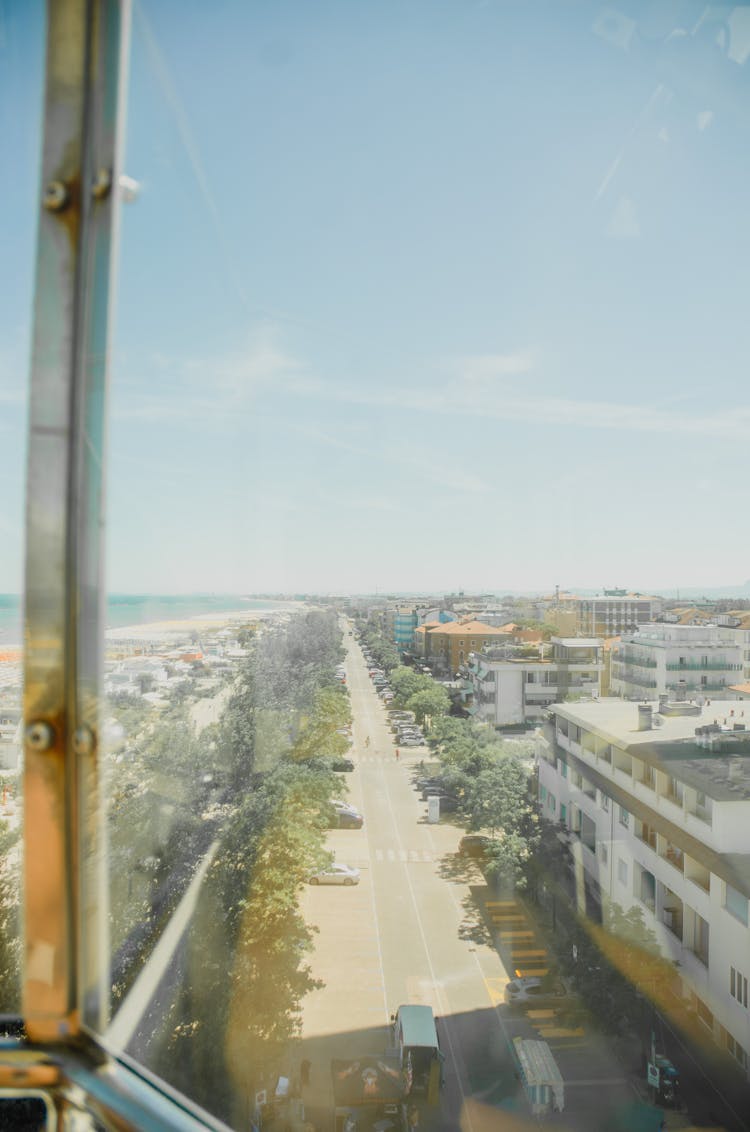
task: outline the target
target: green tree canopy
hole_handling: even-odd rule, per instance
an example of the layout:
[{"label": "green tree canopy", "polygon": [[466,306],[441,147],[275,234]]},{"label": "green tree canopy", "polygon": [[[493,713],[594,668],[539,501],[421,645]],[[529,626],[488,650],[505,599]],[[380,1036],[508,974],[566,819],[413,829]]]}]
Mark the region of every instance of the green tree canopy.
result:
[{"label": "green tree canopy", "polygon": [[433,686],[418,691],[408,699],[405,706],[409,710],[414,712],[418,721],[423,724],[428,716],[431,720],[446,714],[450,708],[450,698],[446,690],[440,685],[432,681]]}]

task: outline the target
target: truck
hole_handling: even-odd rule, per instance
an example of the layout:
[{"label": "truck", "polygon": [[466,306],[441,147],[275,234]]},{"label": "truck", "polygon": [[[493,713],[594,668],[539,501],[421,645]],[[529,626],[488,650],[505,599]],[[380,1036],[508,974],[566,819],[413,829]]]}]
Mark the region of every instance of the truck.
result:
[{"label": "truck", "polygon": [[442,1066],[444,1059],[440,1046],[436,1022],[432,1009],[429,1005],[415,1004],[402,1004],[391,1017],[393,1032],[393,1048],[409,1083],[409,1092],[424,1095],[429,1105],[439,1104],[439,1091],[444,1082]]}]

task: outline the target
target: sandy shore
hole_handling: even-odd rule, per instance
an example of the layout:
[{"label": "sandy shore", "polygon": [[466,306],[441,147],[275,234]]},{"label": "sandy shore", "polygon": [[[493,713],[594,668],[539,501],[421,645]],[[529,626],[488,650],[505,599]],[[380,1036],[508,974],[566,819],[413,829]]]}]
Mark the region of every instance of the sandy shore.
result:
[{"label": "sandy shore", "polygon": [[[151,641],[170,638],[193,632],[211,633],[233,624],[237,625],[257,622],[284,612],[295,612],[305,607],[305,602],[288,602],[284,608],[253,610],[245,608],[234,611],[206,612],[189,618],[140,623],[105,629],[105,638],[107,642],[142,640]],[[3,641],[0,650],[0,665],[19,665],[23,658],[23,645],[17,642]]]},{"label": "sandy shore", "polygon": [[[193,632],[209,632],[226,627],[231,624],[245,624],[267,619],[287,610],[272,609],[258,610],[241,609],[236,611],[224,611],[217,613],[203,613],[190,618],[138,624],[114,628],[106,630],[105,637],[107,641],[128,640],[150,640]],[[301,608],[303,603],[299,603],[296,608]]]}]

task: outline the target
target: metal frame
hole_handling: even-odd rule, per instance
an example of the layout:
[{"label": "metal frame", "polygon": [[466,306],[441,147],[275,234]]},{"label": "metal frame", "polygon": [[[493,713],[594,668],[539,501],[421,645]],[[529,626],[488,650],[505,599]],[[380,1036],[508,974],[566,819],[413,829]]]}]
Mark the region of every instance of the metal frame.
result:
[{"label": "metal frame", "polygon": [[48,7],[47,67],[30,398],[25,595],[25,879],[24,1018],[31,1041],[57,1041],[80,1034],[83,1024],[99,1030],[105,1021],[106,947],[100,933],[107,920],[102,872],[105,861],[97,737],[102,585],[102,488],[108,333],[119,161],[116,147],[129,0],[51,0]]},{"label": "metal frame", "polygon": [[101,1039],[107,1024],[109,993],[105,822],[106,807],[99,762],[99,700],[104,597],[102,531],[108,352],[117,233],[118,195],[130,0],[48,0],[46,79],[31,374],[26,533],[24,699],[24,1036],[19,1019],[0,1027],[0,1100],[23,1096],[44,1100],[50,1130],[76,1112],[94,1118],[98,1125],[119,1129],[225,1129],[224,1125],[117,1052],[112,1056]]}]

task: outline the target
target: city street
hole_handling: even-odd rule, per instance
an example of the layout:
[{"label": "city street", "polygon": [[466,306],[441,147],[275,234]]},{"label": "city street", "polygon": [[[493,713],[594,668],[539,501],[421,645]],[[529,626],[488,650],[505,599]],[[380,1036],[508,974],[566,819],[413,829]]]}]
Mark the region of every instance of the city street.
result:
[{"label": "city street", "polygon": [[332,830],[328,843],[338,862],[360,867],[363,876],[358,887],[308,887],[302,899],[303,914],[319,929],[311,962],[313,974],[324,983],[304,1003],[303,1038],[297,1055],[311,1062],[310,1086],[304,1091],[307,1109],[320,1128],[333,1127],[329,1060],[383,1052],[389,1043],[388,1018],[402,1002],[431,1004],[438,1020],[446,1080],[440,1109],[422,1116],[422,1127],[475,1130],[496,1126],[497,1109],[516,1114],[515,1127],[536,1127],[514,1071],[510,1047],[513,1036],[544,1037],[552,1046],[566,1081],[566,1111],[546,1119],[556,1126],[590,1130],[607,1127],[607,1112],[627,1111],[639,1098],[599,1039],[579,1031],[563,1032],[541,1019],[509,1014],[501,1004],[509,975],[484,916],[488,895],[480,869],[455,853],[463,830],[445,820],[436,825],[426,823],[426,806],[412,786],[413,772],[426,750],[401,751],[398,761],[384,708],[368,676],[359,648],[347,633],[347,677],[354,719],[354,772],[348,775],[351,801],[366,817],[363,830]]}]

